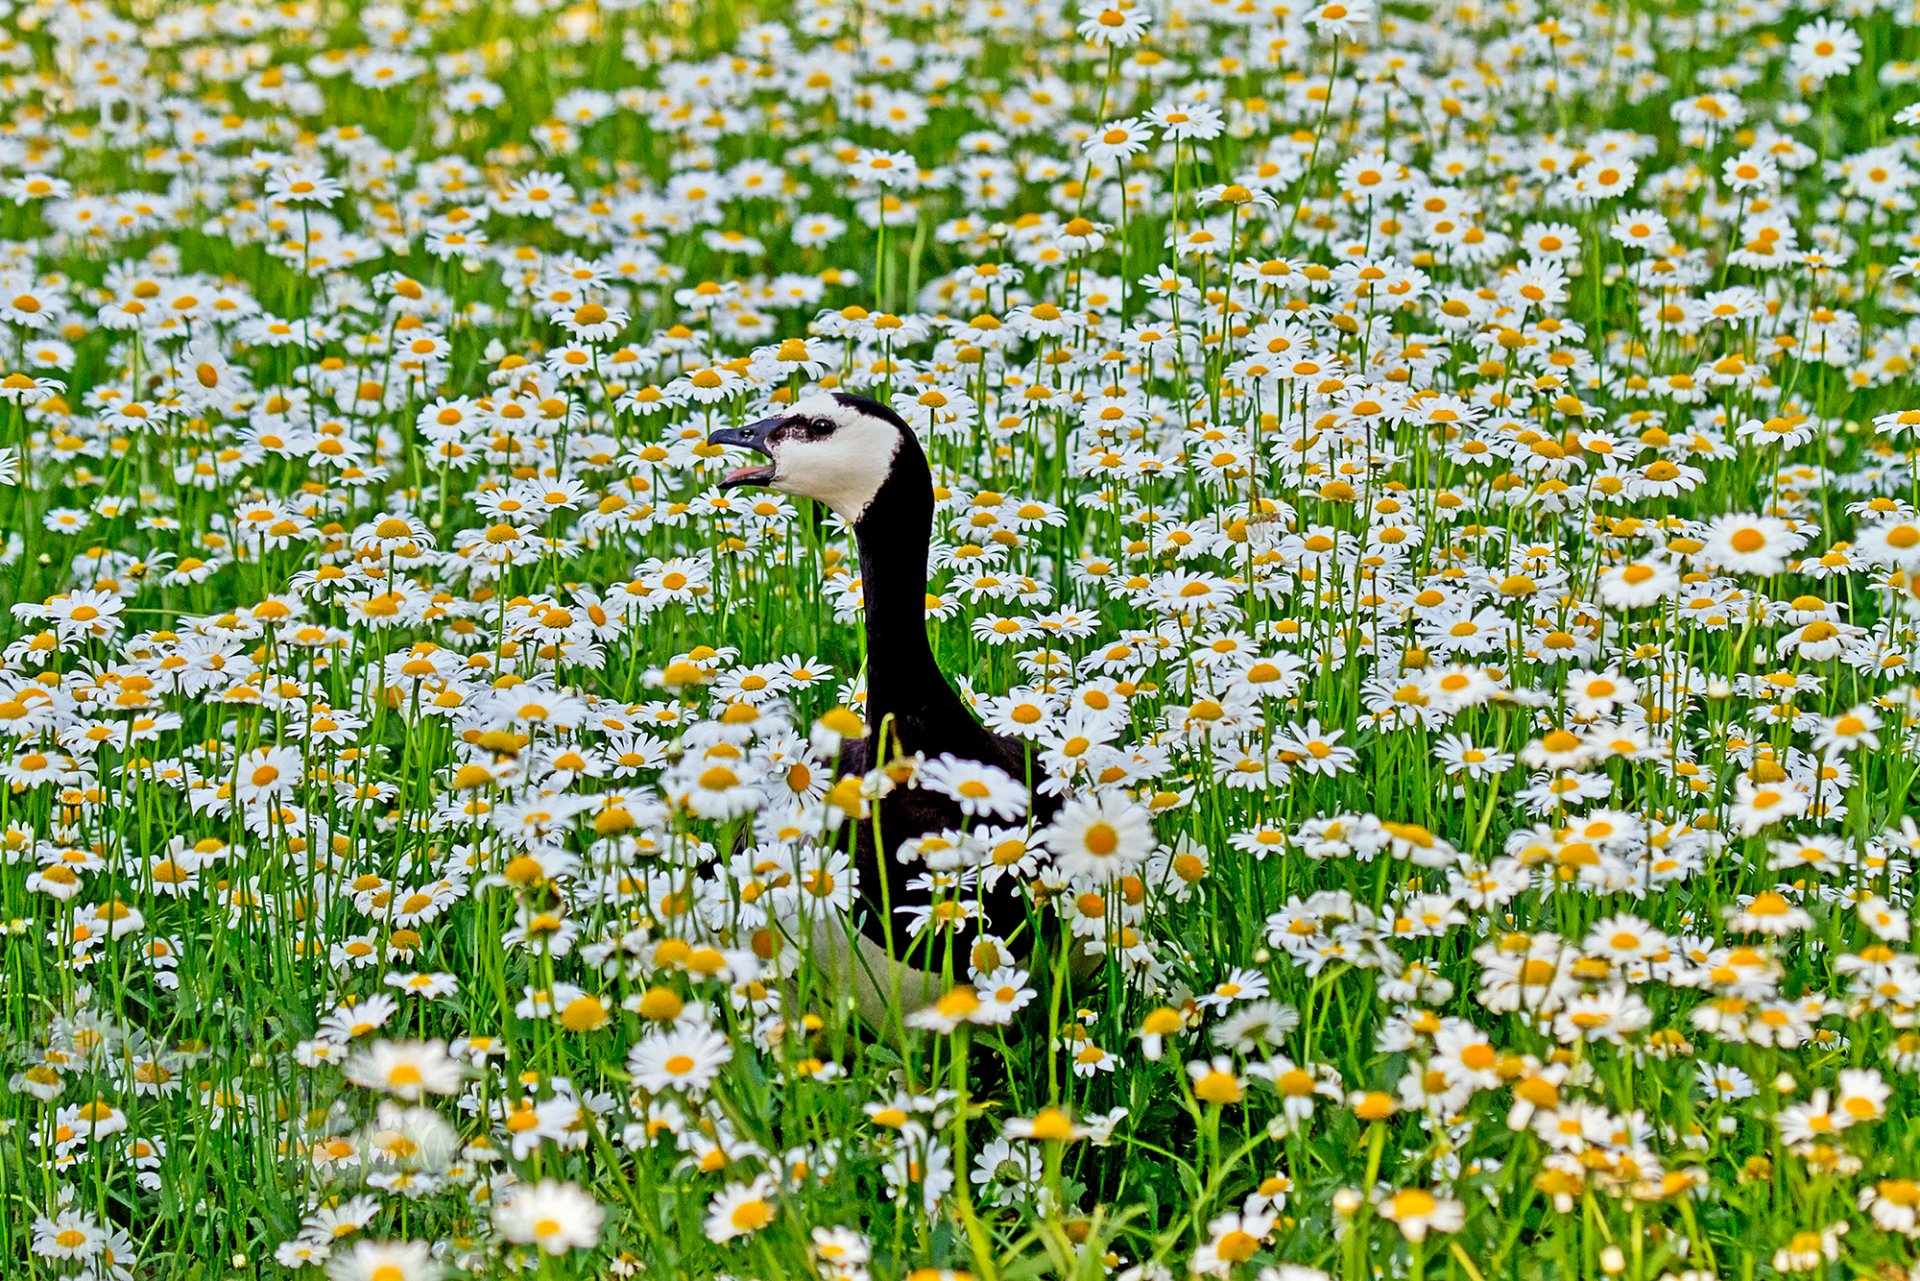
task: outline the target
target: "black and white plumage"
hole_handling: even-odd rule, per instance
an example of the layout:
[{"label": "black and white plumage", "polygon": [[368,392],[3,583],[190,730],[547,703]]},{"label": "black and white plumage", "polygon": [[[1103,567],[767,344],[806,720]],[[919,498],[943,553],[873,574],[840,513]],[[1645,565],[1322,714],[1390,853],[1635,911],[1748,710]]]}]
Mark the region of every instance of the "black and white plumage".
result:
[{"label": "black and white plumage", "polygon": [[[867,660],[866,740],[849,745],[837,766],[842,775],[857,775],[902,755],[951,756],[994,766],[1019,780],[1031,777],[1023,744],[990,731],[977,720],[941,672],[929,643],[925,611],[934,504],[931,473],[921,444],[896,413],[879,403],[857,395],[834,393],[807,396],[784,413],[747,426],[716,429],[709,443],[747,447],[765,455],[769,462],[728,472],[721,486],[755,485],[820,501],[846,521],[856,535],[862,579]],[[927,899],[907,885],[924,868],[903,864],[892,855],[903,840],[965,824],[959,805],[936,792],[918,788],[896,788],[877,803],[878,842],[871,819],[860,824],[853,851],[860,885],[856,936],[824,923],[813,931],[817,960],[829,955],[869,1022],[882,1023],[893,999],[907,1012],[938,998],[951,981],[941,976],[948,934],[940,934],[940,955],[930,958],[928,943],[910,944],[897,909]],[[1030,937],[1028,895],[1009,877],[1003,877],[980,897],[977,928],[999,938]],[[970,930],[954,933],[953,979],[964,980],[968,945],[978,936]],[[1046,823],[1059,808],[1056,799],[1032,796],[1035,825]],[[885,759],[872,759],[881,742]]]}]

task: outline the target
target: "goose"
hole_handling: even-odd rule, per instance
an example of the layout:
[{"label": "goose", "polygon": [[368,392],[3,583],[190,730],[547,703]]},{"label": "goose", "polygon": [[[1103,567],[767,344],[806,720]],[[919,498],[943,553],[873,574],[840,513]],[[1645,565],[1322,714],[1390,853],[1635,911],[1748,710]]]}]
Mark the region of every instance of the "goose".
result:
[{"label": "goose", "polygon": [[[849,392],[822,392],[799,398],[784,412],[744,426],[723,426],[709,433],[709,444],[749,448],[769,461],[728,471],[719,487],[757,486],[823,503],[850,527],[856,540],[863,590],[867,664],[866,738],[846,745],[836,766],[839,776],[860,775],[899,756],[952,757],[994,766],[1017,780],[1030,780],[1029,760],[1021,742],[992,732],[978,721],[941,671],[929,642],[925,606],[935,501],[930,467],[917,437],[902,419],[884,404]],[[836,921],[817,919],[810,932],[816,962],[829,965],[870,1025],[885,1027],[891,1011],[910,1014],[942,996],[953,980],[926,967],[931,948],[910,946],[897,915],[901,906],[926,902],[926,893],[908,885],[924,868],[891,857],[903,840],[964,825],[958,804],[925,788],[896,788],[876,803],[877,820],[859,823],[853,854],[858,883],[857,932]],[[1008,876],[979,898],[979,919],[970,926],[1006,940],[1027,923],[1027,897]],[[1060,809],[1057,798],[1033,792],[1029,810],[1037,828]],[[886,756],[872,759],[880,741]]]}]

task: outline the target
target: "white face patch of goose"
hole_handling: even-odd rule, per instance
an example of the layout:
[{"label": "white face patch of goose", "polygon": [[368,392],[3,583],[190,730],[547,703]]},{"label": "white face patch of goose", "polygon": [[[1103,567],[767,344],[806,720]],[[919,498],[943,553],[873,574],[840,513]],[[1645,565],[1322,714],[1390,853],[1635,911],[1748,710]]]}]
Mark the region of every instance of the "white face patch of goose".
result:
[{"label": "white face patch of goose", "polygon": [[900,445],[899,430],[891,422],[843,404],[831,396],[811,396],[800,401],[784,417],[789,421],[773,433],[768,442],[778,469],[770,487],[780,492],[819,500],[850,524],[858,521],[887,479]]}]

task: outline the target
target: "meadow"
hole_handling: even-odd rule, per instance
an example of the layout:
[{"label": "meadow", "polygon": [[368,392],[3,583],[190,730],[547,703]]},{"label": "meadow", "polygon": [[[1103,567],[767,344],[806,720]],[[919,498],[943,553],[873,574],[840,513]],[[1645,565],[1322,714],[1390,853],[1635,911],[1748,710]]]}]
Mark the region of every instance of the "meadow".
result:
[{"label": "meadow", "polygon": [[[441,1281],[463,1277],[1163,1281],[1920,1279],[1920,977],[1912,940],[1920,594],[1920,37],[1913,3],[1642,0],[1564,7],[1533,0],[713,0],[0,0],[0,1220],[0,1275],[42,1281]],[[938,665],[984,724],[1029,746],[1030,782],[886,750],[867,707],[862,565],[847,518],[805,497],[728,483],[744,456],[713,439],[826,392],[865,395],[903,419],[931,463],[936,514],[924,608]],[[948,951],[938,1000],[864,1016],[812,942],[866,910],[849,845],[882,798],[921,792],[968,805],[969,822],[898,847],[924,898],[896,926],[939,947],[991,887],[1024,903],[1034,929]]]}]

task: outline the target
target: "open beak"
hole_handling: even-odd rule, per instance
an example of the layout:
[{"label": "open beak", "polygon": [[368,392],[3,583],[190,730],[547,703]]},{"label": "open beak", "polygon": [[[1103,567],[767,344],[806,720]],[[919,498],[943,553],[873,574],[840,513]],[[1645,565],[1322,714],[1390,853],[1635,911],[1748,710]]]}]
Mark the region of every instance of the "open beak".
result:
[{"label": "open beak", "polygon": [[[713,445],[745,447],[772,459],[772,454],[767,442],[769,434],[783,421],[778,417],[773,417],[740,427],[724,426],[716,429],[709,434],[708,443]],[[718,484],[721,490],[746,485],[768,485],[776,476],[777,465],[770,462],[762,465],[745,467],[729,471]]]}]

